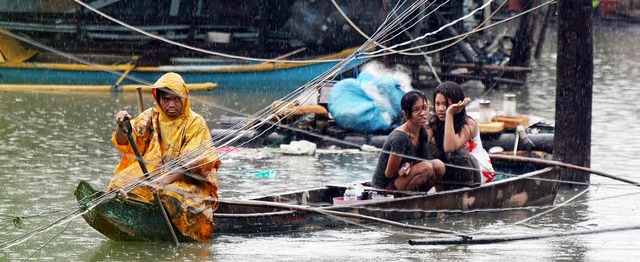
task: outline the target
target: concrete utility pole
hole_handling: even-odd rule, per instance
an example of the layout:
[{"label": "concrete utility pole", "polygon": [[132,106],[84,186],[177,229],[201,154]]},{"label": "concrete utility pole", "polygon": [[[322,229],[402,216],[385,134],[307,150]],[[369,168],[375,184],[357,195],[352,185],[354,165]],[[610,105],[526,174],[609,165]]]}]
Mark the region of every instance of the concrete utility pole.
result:
[{"label": "concrete utility pole", "polygon": [[[555,160],[579,166],[590,167],[593,81],[592,7],[590,0],[577,0],[567,1],[558,1],[558,23],[557,78],[554,149],[553,155]],[[563,176],[563,180],[579,182],[590,182],[589,174],[582,172],[570,170],[566,170]]]}]

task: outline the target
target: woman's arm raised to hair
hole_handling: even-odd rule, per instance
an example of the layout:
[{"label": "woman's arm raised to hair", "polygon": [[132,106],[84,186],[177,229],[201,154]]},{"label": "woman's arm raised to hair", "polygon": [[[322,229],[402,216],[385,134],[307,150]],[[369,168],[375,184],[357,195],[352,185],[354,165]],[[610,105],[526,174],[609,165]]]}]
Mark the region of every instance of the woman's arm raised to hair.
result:
[{"label": "woman's arm raised to hair", "polygon": [[[469,97],[455,104],[450,105],[446,112],[444,133],[443,142],[443,148],[446,153],[450,153],[455,151],[464,146],[464,145],[471,137],[471,133],[469,128],[462,128],[460,132],[456,134],[454,127],[454,116],[462,111],[465,107],[470,101]],[[469,123],[467,120],[465,127],[469,125]]]}]

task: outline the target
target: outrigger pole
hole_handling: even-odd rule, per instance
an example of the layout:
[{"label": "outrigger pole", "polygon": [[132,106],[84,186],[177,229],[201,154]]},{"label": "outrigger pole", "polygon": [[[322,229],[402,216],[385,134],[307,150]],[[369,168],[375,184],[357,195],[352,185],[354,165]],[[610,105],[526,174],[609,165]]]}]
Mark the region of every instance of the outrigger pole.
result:
[{"label": "outrigger pole", "polygon": [[429,232],[455,235],[461,238],[460,241],[470,241],[473,237],[469,235],[454,231],[443,229],[407,224],[371,216],[359,214],[326,209],[324,208],[317,208],[300,205],[296,205],[255,200],[230,200],[218,199],[218,202],[238,205],[257,206],[262,206],[293,210],[305,212],[314,212],[325,215],[329,215],[346,218],[366,220],[404,228]]},{"label": "outrigger pole", "polygon": [[[119,124],[120,130],[126,135],[129,142],[135,154],[139,164],[144,174],[146,180],[151,181],[148,170],[140,152],[131,133],[132,127],[129,119],[125,117],[124,121],[126,128],[123,124]],[[155,202],[159,209],[165,222],[169,232],[174,245],[177,246],[179,243],[175,233],[172,226],[171,222],[168,217],[167,213],[158,195],[157,191],[154,191],[153,194]]]},{"label": "outrigger pole", "polygon": [[495,154],[490,154],[491,159],[492,158],[521,162],[525,162],[545,165],[548,166],[561,167],[569,169],[576,171],[581,171],[589,174],[593,174],[604,177],[619,181],[630,184],[635,186],[640,187],[640,182],[635,181],[622,177],[613,175],[603,172],[589,168],[571,164],[565,163],[559,161],[522,157],[518,156],[514,156]]},{"label": "outrigger pole", "polygon": [[524,235],[511,235],[489,236],[475,237],[472,239],[460,239],[456,238],[446,239],[420,240],[409,240],[409,245],[441,245],[464,244],[488,244],[524,240],[541,239],[543,238],[560,237],[582,235],[594,234],[610,232],[634,230],[640,230],[640,225],[633,225],[631,226],[625,226],[608,228],[598,229],[582,230],[570,232],[557,232],[536,234]]}]

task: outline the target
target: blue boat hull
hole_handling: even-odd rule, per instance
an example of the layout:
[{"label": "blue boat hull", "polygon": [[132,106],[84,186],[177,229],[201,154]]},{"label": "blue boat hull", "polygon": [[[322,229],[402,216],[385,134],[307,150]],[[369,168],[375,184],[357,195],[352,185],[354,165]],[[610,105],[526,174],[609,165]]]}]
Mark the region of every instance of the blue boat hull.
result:
[{"label": "blue boat hull", "polygon": [[[187,83],[199,83],[210,82],[217,83],[219,88],[226,89],[230,88],[237,89],[265,86],[287,89],[293,89],[303,85],[334,66],[337,62],[327,62],[308,65],[304,66],[266,71],[242,72],[235,72],[175,71],[181,74]],[[104,71],[87,71],[34,68],[16,68],[0,67],[0,84],[30,84],[53,85],[114,85],[122,75]],[[149,85],[153,83],[162,75],[168,71],[158,71],[153,72],[143,71],[133,71],[128,74],[128,78],[123,80],[120,84],[144,84]],[[346,71],[364,62],[364,59],[358,59],[348,64],[342,71]]]}]

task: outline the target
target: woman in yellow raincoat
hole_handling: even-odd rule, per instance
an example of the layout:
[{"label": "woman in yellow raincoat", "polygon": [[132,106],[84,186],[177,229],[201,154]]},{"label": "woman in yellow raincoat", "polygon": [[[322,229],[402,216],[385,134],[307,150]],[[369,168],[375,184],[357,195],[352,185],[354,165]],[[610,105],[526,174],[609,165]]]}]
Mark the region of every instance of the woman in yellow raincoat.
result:
[{"label": "woman in yellow raincoat", "polygon": [[[218,190],[217,171],[221,163],[215,151],[209,129],[204,119],[196,113],[191,111],[188,89],[182,77],[175,73],[166,73],[153,86],[152,91],[156,103],[155,107],[148,109],[131,121],[132,127],[131,133],[144,160],[153,182],[151,186],[140,183],[145,177],[125,134],[118,127],[112,138],[112,142],[122,155],[121,161],[115,170],[115,175],[108,187],[108,191],[121,190],[129,190],[126,195],[136,199],[153,203],[153,190],[157,190],[161,200],[173,224],[185,237],[200,241],[211,239],[214,227],[213,214],[217,207]],[[125,117],[132,118],[126,111],[117,112],[115,121],[119,125],[123,123]],[[139,185],[130,189],[132,185]]]}]

